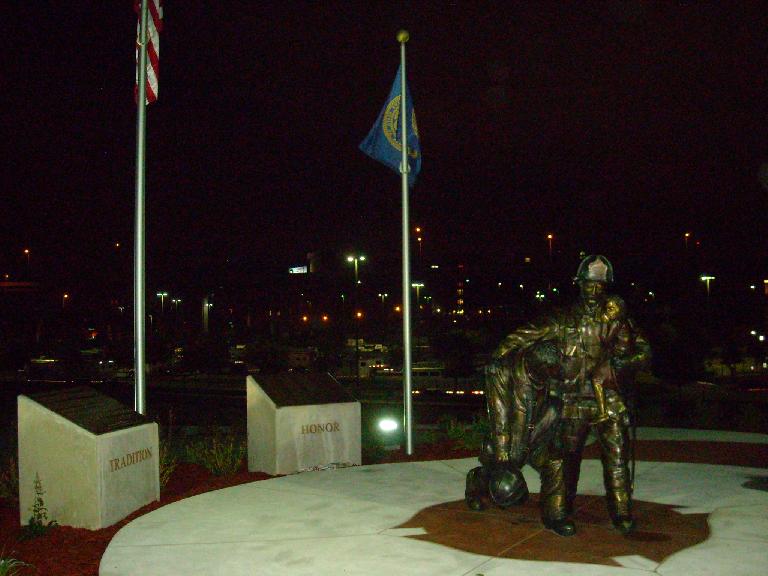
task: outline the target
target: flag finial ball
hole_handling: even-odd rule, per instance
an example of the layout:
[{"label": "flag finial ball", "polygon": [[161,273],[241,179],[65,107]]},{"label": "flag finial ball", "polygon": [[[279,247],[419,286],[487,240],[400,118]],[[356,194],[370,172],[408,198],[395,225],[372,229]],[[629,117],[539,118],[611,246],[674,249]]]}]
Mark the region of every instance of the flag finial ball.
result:
[{"label": "flag finial ball", "polygon": [[397,41],[400,43],[406,43],[409,39],[409,35],[408,31],[404,30],[400,30],[397,34]]}]

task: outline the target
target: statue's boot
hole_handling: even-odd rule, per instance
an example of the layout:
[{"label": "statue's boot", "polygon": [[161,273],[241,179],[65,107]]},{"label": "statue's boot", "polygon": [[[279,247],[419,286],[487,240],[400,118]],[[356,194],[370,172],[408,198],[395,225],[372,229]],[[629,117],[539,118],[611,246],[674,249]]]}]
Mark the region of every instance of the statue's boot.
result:
[{"label": "statue's boot", "polygon": [[635,529],[635,521],[632,514],[631,507],[631,501],[627,493],[619,491],[607,494],[607,500],[608,510],[614,527],[623,535],[627,535]]},{"label": "statue's boot", "polygon": [[612,522],[615,528],[624,535],[631,533],[635,528],[635,523],[632,513],[631,490],[631,483],[627,458],[628,452],[628,442],[627,427],[619,420],[613,418],[600,425],[599,432],[599,440],[603,448],[601,456],[603,468],[607,505]]},{"label": "statue's boot", "polygon": [[566,537],[573,536],[576,532],[576,528],[574,522],[566,518],[554,519],[549,519],[543,518],[543,523],[546,528],[561,536]]},{"label": "statue's boot", "polygon": [[565,492],[565,485],[563,477],[563,462],[561,458],[551,458],[542,462],[539,470],[541,478],[541,489],[540,500],[542,521],[545,527],[561,536],[567,537],[576,534],[576,527],[567,510]]}]

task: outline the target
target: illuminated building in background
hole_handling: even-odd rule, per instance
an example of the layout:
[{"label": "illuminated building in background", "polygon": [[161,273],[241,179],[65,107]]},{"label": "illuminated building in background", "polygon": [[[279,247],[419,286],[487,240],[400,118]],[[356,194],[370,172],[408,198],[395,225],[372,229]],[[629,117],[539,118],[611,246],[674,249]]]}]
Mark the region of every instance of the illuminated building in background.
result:
[{"label": "illuminated building in background", "polygon": [[456,306],[455,307],[454,313],[458,315],[464,315],[465,295],[465,290],[464,265],[459,263],[458,268],[458,279],[456,283],[455,302]]}]

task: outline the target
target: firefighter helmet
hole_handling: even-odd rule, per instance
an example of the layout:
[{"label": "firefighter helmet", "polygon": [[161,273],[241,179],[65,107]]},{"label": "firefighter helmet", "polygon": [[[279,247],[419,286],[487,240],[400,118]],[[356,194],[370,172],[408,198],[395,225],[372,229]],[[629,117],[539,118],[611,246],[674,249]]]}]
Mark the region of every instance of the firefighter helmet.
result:
[{"label": "firefighter helmet", "polygon": [[585,281],[603,282],[607,284],[613,283],[614,279],[613,269],[612,265],[608,259],[601,255],[589,255],[582,260],[578,268],[574,282],[579,283]]},{"label": "firefighter helmet", "polygon": [[491,499],[497,506],[504,508],[517,504],[522,504],[528,499],[528,489],[524,478],[521,472],[518,468],[510,466],[506,467],[498,466],[492,469],[489,476],[488,486]]}]

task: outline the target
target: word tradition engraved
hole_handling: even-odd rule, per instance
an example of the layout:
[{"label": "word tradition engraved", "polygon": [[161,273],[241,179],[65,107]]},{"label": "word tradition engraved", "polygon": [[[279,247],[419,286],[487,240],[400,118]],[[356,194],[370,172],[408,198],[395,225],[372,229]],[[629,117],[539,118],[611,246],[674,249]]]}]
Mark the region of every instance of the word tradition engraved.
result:
[{"label": "word tradition engraved", "polygon": [[151,449],[145,448],[140,450],[126,454],[119,458],[109,459],[110,471],[113,472],[129,466],[137,464],[152,457]]}]

